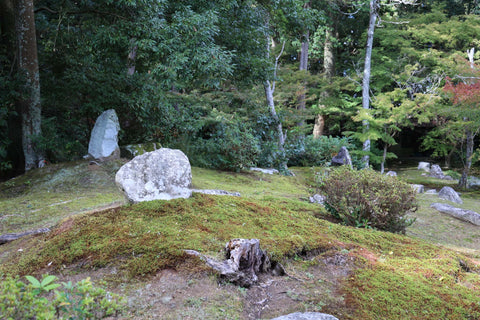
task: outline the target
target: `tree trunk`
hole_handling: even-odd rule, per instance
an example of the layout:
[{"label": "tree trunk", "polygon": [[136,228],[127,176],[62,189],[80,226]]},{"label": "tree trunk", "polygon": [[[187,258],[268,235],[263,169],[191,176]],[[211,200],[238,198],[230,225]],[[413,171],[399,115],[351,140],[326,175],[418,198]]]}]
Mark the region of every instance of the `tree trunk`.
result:
[{"label": "tree trunk", "polygon": [[[324,78],[329,82],[335,75],[335,60],[334,47],[332,39],[335,37],[336,29],[332,16],[329,17],[332,18],[332,24],[331,28],[327,28],[325,35],[324,50]],[[313,138],[318,138],[324,134],[324,130],[325,120],[323,114],[318,114],[314,124],[313,133]],[[329,91],[325,91],[322,96],[326,98],[329,96]],[[320,108],[324,108],[324,105],[320,105]]]},{"label": "tree trunk", "polygon": [[[370,90],[371,60],[373,44],[374,31],[376,22],[378,15],[377,8],[378,10],[378,0],[370,0],[370,16],[368,28],[367,33],[367,42],[366,49],[364,70],[363,74],[362,89],[362,106],[365,110],[370,108],[370,98],[369,94]],[[366,139],[363,144],[363,151],[368,152],[370,151],[370,139]],[[367,153],[362,159],[366,168],[369,166],[369,157]],[[364,131],[369,131],[369,126],[368,121],[363,121]]]},{"label": "tree trunk", "polygon": [[473,132],[469,129],[467,129],[466,132],[466,159],[462,173],[462,175],[459,182],[459,187],[461,188],[465,188],[465,190],[468,186],[467,182],[468,178],[469,171],[471,167],[474,145],[474,136]]},{"label": "tree trunk", "polygon": [[[309,33],[308,30],[304,36],[304,40],[301,45],[300,60],[300,65],[299,70],[302,71],[302,70],[307,71],[308,69],[308,61],[309,39]],[[306,108],[306,94],[307,84],[305,80],[302,85],[303,86],[302,91],[298,98],[298,109],[303,116],[303,114]],[[299,123],[298,126],[303,126],[304,124],[303,118]]]},{"label": "tree trunk", "polygon": [[[308,62],[309,40],[309,31],[307,30],[303,36],[303,40],[301,46],[300,59],[300,63],[299,70],[302,71],[302,70],[307,71],[308,69]],[[298,99],[298,111],[299,109],[301,114],[302,118],[298,125],[301,126],[304,126],[303,115],[306,108],[306,96],[307,84],[304,80],[302,91]],[[303,8],[308,10],[311,6],[309,1],[304,4]]]},{"label": "tree trunk", "polygon": [[283,172],[288,172],[286,157],[284,146],[285,142],[285,136],[283,130],[282,124],[276,112],[274,100],[273,95],[274,91],[274,87],[268,80],[264,82],[264,88],[267,102],[271,116],[276,124],[277,122],[278,148],[280,160],[279,169],[285,171]]},{"label": "tree trunk", "polygon": [[383,174],[384,172],[385,165],[388,148],[388,146],[386,143],[384,144],[382,160],[381,164],[381,168],[380,173]]},{"label": "tree trunk", "polygon": [[36,138],[41,137],[41,114],[40,91],[40,83],[37,53],[36,34],[34,15],[34,5],[33,0],[15,0],[15,22],[18,60],[18,71],[26,78],[22,92],[22,96],[19,102],[22,118],[22,143],[25,160],[25,171],[29,170],[38,166],[38,163],[44,159],[43,154],[36,144]]},{"label": "tree trunk", "polygon": [[451,159],[453,155],[456,150],[456,147],[453,147],[450,151],[445,158],[445,167],[449,169],[451,168]]}]

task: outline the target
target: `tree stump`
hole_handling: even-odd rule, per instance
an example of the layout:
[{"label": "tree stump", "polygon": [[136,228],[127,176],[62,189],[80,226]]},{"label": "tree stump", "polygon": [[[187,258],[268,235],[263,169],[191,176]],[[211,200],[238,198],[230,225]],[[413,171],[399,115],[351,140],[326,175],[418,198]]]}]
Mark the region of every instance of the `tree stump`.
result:
[{"label": "tree stump", "polygon": [[286,273],[283,268],[279,263],[271,262],[266,253],[260,249],[259,239],[233,239],[226,244],[225,251],[225,260],[221,262],[216,261],[193,250],[184,250],[188,254],[198,256],[227,280],[243,287],[249,287],[258,282],[258,273],[270,273],[274,275],[282,275]]}]

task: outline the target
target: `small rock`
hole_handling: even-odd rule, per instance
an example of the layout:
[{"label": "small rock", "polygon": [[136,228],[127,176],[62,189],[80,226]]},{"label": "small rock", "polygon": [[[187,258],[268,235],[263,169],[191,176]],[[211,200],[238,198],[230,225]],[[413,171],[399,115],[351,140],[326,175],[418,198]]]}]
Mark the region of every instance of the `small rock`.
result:
[{"label": "small rock", "polygon": [[437,194],[437,191],[434,189],[430,189],[426,191],[425,194],[433,194],[433,195]]},{"label": "small rock", "polygon": [[197,193],[212,195],[222,195],[235,196],[239,197],[242,195],[238,192],[229,192],[224,190],[208,189],[192,189],[192,192]]},{"label": "small rock", "polygon": [[291,314],[285,315],[271,319],[272,320],[337,320],[339,319],[329,314],[314,312],[308,312],[300,313],[302,312],[297,312]]},{"label": "small rock", "polygon": [[468,188],[476,189],[480,188],[480,178],[474,177],[475,176],[471,176],[466,180],[468,181],[467,184]]},{"label": "small rock", "polygon": [[430,170],[430,168],[431,164],[428,162],[419,162],[418,168],[416,169],[421,170],[423,170],[427,172],[431,171]]},{"label": "small rock", "polygon": [[174,298],[171,296],[164,296],[160,299],[163,304],[167,304]]},{"label": "small rock", "polygon": [[325,196],[318,194],[316,194],[310,197],[309,198],[310,203],[315,203],[323,205],[325,200]]},{"label": "small rock", "polygon": [[398,174],[394,171],[389,171],[384,175],[388,176],[392,176],[396,177],[397,175]]},{"label": "small rock", "polygon": [[259,168],[251,167],[250,170],[253,171],[261,172],[265,174],[277,174],[280,172],[276,169],[268,168],[269,169]]},{"label": "small rock", "polygon": [[461,204],[463,204],[463,202],[459,195],[453,188],[446,186],[439,191],[438,196],[442,199],[456,203]]},{"label": "small rock", "polygon": [[425,191],[424,186],[420,184],[411,184],[411,187],[418,193],[424,193]]}]

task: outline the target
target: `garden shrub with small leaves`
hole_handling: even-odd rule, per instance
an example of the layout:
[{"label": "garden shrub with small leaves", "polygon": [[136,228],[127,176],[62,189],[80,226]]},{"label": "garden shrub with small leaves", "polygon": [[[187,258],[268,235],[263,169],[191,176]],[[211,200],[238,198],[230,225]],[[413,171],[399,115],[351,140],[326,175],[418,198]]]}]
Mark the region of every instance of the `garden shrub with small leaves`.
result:
[{"label": "garden shrub with small leaves", "polygon": [[[32,276],[26,276],[27,283],[22,282],[18,277],[13,278],[8,276],[0,283],[0,313],[1,319],[10,319],[14,320],[27,319],[101,319],[110,316],[115,316],[119,314],[123,307],[123,298],[115,294],[112,294],[101,288],[94,286],[89,277],[74,284],[71,282],[60,284],[56,283],[57,277],[50,275],[45,275],[41,281]],[[56,289],[61,287],[61,291]]]},{"label": "garden shrub with small leaves", "polygon": [[383,175],[371,169],[355,170],[345,167],[340,167],[331,171],[328,175],[319,176],[318,184],[326,197],[325,202],[326,209],[335,217],[347,225],[358,227],[373,228],[398,233],[405,233],[405,229],[413,223],[414,219],[408,217],[409,213],[414,212],[417,208],[416,193],[411,186],[395,177]]}]

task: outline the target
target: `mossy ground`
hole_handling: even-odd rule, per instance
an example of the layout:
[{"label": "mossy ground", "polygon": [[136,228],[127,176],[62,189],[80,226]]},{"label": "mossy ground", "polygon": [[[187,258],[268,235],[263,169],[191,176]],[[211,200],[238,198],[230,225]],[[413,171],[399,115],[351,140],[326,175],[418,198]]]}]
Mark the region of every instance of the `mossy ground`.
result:
[{"label": "mossy ground", "polygon": [[[169,319],[253,319],[281,315],[275,312],[314,311],[330,312],[342,319],[480,319],[480,295],[478,228],[434,212],[428,207],[431,200],[426,194],[419,197],[420,208],[416,215],[418,222],[407,229],[407,236],[342,226],[325,220],[326,213],[320,206],[308,203],[307,198],[313,191],[315,168],[294,168],[295,177],[272,176],[259,173],[229,173],[193,168],[193,185],[200,189],[221,189],[240,192],[243,197],[215,196],[196,194],[191,198],[126,205],[99,211],[88,210],[114,203],[122,203],[123,199],[113,184],[113,174],[120,163],[102,166],[94,171],[84,162],[48,169],[43,176],[37,178],[35,172],[0,185],[2,192],[0,203],[3,233],[43,226],[54,226],[49,234],[27,238],[0,247],[0,273],[31,274],[48,272],[58,274],[65,278],[107,270],[102,276],[118,291],[130,296],[133,305],[128,317],[136,319],[146,319],[160,314]],[[241,290],[231,285],[218,286],[214,277],[201,261],[184,254],[183,249],[194,249],[204,254],[221,259],[221,250],[227,241],[236,237],[260,239],[261,246],[275,259],[284,264],[290,277],[267,279],[262,287]],[[473,192],[464,198],[466,208],[473,208],[480,203]],[[412,182],[425,182],[413,172]],[[8,214],[19,214],[16,221]],[[432,185],[441,185],[443,181],[433,181]],[[175,292],[171,298],[165,288]],[[459,237],[448,236],[455,232]],[[411,179],[404,171],[404,178]]]}]

